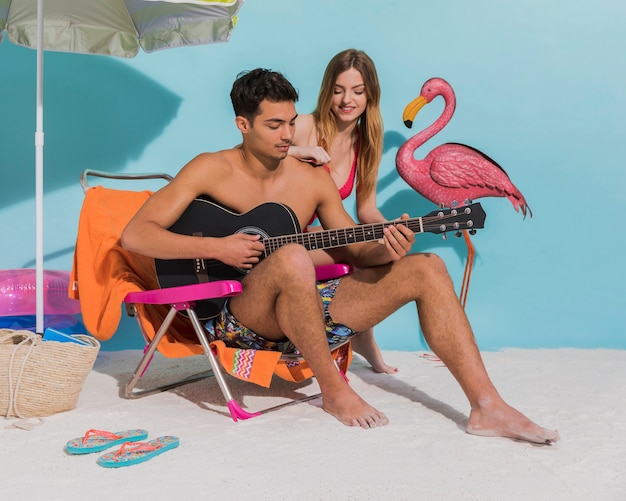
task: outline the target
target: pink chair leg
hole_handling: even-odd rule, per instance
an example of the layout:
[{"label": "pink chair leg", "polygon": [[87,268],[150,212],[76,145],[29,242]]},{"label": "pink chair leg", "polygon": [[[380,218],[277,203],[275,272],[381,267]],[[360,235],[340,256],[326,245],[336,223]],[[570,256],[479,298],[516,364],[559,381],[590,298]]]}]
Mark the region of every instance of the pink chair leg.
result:
[{"label": "pink chair leg", "polygon": [[[151,363],[153,359],[154,355],[152,355],[141,373],[140,378],[143,377],[148,368]],[[151,345],[146,345],[144,348],[143,352],[144,354],[145,355],[148,350],[150,346]]]},{"label": "pink chair leg", "polygon": [[243,420],[248,419],[259,416],[260,414],[259,412],[251,413],[246,411],[240,407],[236,400],[233,399],[227,402],[228,409],[234,422],[236,422],[239,420]]}]

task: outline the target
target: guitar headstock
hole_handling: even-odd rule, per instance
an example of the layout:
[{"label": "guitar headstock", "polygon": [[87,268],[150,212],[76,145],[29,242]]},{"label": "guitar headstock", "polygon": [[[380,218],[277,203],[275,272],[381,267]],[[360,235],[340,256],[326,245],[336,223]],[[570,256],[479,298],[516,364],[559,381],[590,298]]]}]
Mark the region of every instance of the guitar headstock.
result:
[{"label": "guitar headstock", "polygon": [[476,229],[483,229],[484,225],[486,214],[480,203],[472,203],[472,204],[455,208],[446,208],[433,211],[422,218],[424,231],[439,234],[444,234],[451,231],[455,232],[463,230],[469,230],[471,234],[474,234]]}]

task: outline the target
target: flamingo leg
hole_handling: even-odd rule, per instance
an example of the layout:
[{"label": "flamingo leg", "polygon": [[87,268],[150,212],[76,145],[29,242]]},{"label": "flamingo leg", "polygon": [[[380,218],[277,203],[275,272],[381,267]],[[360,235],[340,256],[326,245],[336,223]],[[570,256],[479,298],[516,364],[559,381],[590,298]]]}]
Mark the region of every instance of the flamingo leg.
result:
[{"label": "flamingo leg", "polygon": [[460,295],[460,301],[464,309],[466,304],[471,275],[473,267],[475,252],[474,247],[469,234],[467,230],[463,230],[463,234],[468,251],[464,272]]}]

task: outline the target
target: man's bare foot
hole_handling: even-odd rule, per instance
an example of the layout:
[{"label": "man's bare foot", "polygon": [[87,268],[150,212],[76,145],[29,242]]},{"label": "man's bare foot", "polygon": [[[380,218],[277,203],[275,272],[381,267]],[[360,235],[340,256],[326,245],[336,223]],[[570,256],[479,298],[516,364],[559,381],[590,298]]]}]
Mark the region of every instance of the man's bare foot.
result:
[{"label": "man's bare foot", "polygon": [[359,426],[366,429],[387,425],[389,421],[385,415],[368,404],[355,393],[350,387],[346,385],[345,390],[331,395],[323,395],[323,403],[322,408],[328,413],[335,417],[344,424],[348,426]]},{"label": "man's bare foot", "polygon": [[466,431],[471,434],[483,436],[496,436],[522,440],[534,443],[545,444],[551,444],[559,440],[559,435],[557,431],[540,427],[518,411],[504,403],[487,409],[481,408],[472,410],[466,427]]},{"label": "man's bare foot", "polygon": [[370,330],[359,333],[351,339],[352,350],[364,357],[367,362],[372,366],[373,370],[379,373],[393,374],[398,372],[398,369],[385,363],[381,352],[375,341],[373,333],[373,329],[368,329]]}]

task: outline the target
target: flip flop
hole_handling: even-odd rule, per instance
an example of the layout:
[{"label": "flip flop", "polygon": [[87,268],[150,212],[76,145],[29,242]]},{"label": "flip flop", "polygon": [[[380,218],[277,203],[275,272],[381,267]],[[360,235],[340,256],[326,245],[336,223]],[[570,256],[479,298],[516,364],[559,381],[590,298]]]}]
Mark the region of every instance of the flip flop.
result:
[{"label": "flip flop", "polygon": [[122,431],[114,433],[100,430],[91,429],[86,432],[84,436],[73,439],[67,442],[65,449],[69,454],[85,454],[99,452],[109,448],[126,442],[144,440],[148,435],[148,431],[141,429],[135,429]]},{"label": "flip flop", "polygon": [[98,458],[97,462],[100,466],[108,468],[113,468],[129,466],[147,461],[158,455],[163,453],[170,449],[178,447],[179,443],[179,438],[174,436],[163,436],[146,442],[129,442],[125,443],[115,452],[107,453]]}]

